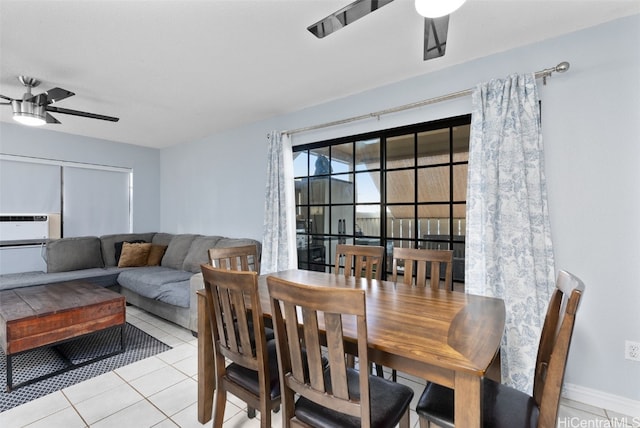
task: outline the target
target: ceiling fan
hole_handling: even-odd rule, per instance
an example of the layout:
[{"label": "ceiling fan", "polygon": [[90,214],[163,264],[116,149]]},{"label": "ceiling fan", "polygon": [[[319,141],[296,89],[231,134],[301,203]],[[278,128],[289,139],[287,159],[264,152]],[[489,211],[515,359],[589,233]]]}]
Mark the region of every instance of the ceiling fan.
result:
[{"label": "ceiling fan", "polygon": [[48,112],[51,112],[71,115],[116,122],[120,119],[119,118],[91,113],[52,106],[53,104],[76,94],[64,89],[56,87],[42,93],[35,95],[32,94],[32,89],[38,86],[41,82],[37,79],[25,76],[18,76],[18,80],[27,88],[21,99],[15,99],[0,94],[0,98],[10,101],[1,103],[0,105],[11,105],[13,110],[13,119],[25,125],[36,126],[44,125],[45,123],[56,124],[61,123]]},{"label": "ceiling fan", "polygon": [[[424,26],[424,38],[423,59],[427,60],[443,56],[445,54],[449,19],[449,14],[462,5],[465,0],[416,0],[416,10],[425,17]],[[390,3],[395,0],[357,0],[352,3],[306,28],[318,38],[322,38],[342,28]]]}]

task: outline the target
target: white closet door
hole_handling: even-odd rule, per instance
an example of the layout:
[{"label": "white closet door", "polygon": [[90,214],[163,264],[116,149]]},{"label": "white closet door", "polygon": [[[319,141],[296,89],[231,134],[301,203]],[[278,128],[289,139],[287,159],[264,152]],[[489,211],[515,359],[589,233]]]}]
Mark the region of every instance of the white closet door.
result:
[{"label": "white closet door", "polygon": [[0,212],[5,213],[48,214],[60,212],[61,198],[60,187],[61,167],[57,165],[8,160],[2,159],[0,163]]},{"label": "white closet door", "polygon": [[130,197],[130,172],[72,167],[65,166],[63,173],[63,237],[84,236],[98,236],[108,234],[131,232]]}]

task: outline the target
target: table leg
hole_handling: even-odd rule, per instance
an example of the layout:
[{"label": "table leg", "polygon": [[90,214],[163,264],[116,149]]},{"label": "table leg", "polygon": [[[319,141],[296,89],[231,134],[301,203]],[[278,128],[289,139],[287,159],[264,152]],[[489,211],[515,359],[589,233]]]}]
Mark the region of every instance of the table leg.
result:
[{"label": "table leg", "polygon": [[215,375],[212,337],[209,318],[207,310],[206,297],[203,289],[197,293],[198,330],[198,421],[203,424],[209,422],[212,417],[213,399],[215,387]]},{"label": "table leg", "polygon": [[7,392],[11,392],[12,388],[12,359],[12,355],[6,355],[6,377],[7,383],[6,390]]},{"label": "table leg", "polygon": [[455,403],[454,416],[456,426],[471,428],[479,428],[482,426],[481,397],[481,378],[472,374],[457,372],[455,376]]}]

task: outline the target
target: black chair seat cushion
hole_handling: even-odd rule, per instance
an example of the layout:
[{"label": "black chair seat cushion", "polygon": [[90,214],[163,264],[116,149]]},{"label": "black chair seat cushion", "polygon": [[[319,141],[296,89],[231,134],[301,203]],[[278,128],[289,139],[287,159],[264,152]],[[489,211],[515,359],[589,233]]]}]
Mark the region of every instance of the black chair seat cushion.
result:
[{"label": "black chair seat cushion", "polygon": [[[257,395],[259,395],[259,389],[258,372],[234,363],[226,366],[226,375],[230,380]],[[272,400],[280,396],[280,389],[276,345],[275,339],[267,342],[267,355],[269,367],[270,385],[270,394]]]},{"label": "black chair seat cushion", "polygon": [[[399,422],[414,395],[413,390],[406,386],[375,376],[369,375],[370,386],[371,420],[371,427],[393,427]],[[296,403],[295,414],[298,419],[315,427],[329,428],[342,427],[361,427],[360,418],[355,417],[331,410],[317,404],[301,396]],[[357,370],[347,368],[347,377],[349,393],[352,399],[359,399],[359,375]],[[325,389],[331,392],[330,377],[328,369],[325,373]]]},{"label": "black chair seat cushion", "polygon": [[[538,419],[539,410],[533,398],[525,393],[486,378],[484,378],[482,384],[483,420],[482,426],[486,428],[536,428]],[[428,383],[417,404],[416,411],[420,416],[443,428],[454,427],[454,390],[434,383]]]},{"label": "black chair seat cushion", "polygon": [[[226,367],[226,375],[230,380],[257,395],[259,395],[259,381],[257,372],[234,363]],[[280,396],[280,390],[279,375],[276,345],[276,341],[272,339],[267,342],[267,356],[269,365],[270,387],[270,394],[272,400]],[[323,368],[328,366],[328,360],[324,357],[322,357]],[[308,377],[308,368],[305,364],[305,373]]]}]

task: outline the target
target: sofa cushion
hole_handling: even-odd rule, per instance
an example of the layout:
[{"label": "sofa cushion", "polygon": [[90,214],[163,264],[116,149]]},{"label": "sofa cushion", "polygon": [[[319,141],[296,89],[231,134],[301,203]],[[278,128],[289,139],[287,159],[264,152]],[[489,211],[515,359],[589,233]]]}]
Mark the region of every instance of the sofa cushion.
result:
[{"label": "sofa cushion", "polygon": [[101,240],[97,237],[75,237],[71,238],[65,238],[49,241],[46,246],[47,264],[47,272],[65,272],[69,271],[104,267],[101,249]]},{"label": "sofa cushion", "polygon": [[122,248],[122,253],[119,262],[118,267],[136,267],[147,266],[147,263],[152,244],[150,243],[134,243],[124,242]]},{"label": "sofa cushion", "polygon": [[122,287],[130,290],[144,297],[161,301],[165,303],[188,308],[190,305],[190,278],[193,273],[160,266],[152,266],[150,267],[142,267],[123,271],[118,278],[118,282]]},{"label": "sofa cushion", "polygon": [[165,253],[168,246],[166,245],[151,244],[151,246],[147,262],[147,266],[159,266]]},{"label": "sofa cushion", "polygon": [[161,266],[181,270],[186,256],[193,241],[198,235],[192,234],[182,234],[178,235],[175,235],[171,240],[161,262]]},{"label": "sofa cushion", "polygon": [[153,244],[164,245],[168,246],[175,235],[174,234],[166,233],[156,233],[151,241]]},{"label": "sofa cushion", "polygon": [[128,233],[104,235],[100,237],[102,254],[104,265],[108,267],[111,266],[117,266],[118,262],[115,256],[116,248],[115,244],[119,242],[129,242],[137,240],[145,242],[150,242],[156,233],[151,232],[149,233]]},{"label": "sofa cushion", "polygon": [[182,270],[198,273],[201,270],[200,265],[209,263],[208,253],[208,249],[216,247],[217,243],[223,238],[219,236],[199,236],[194,239],[184,260]]}]

